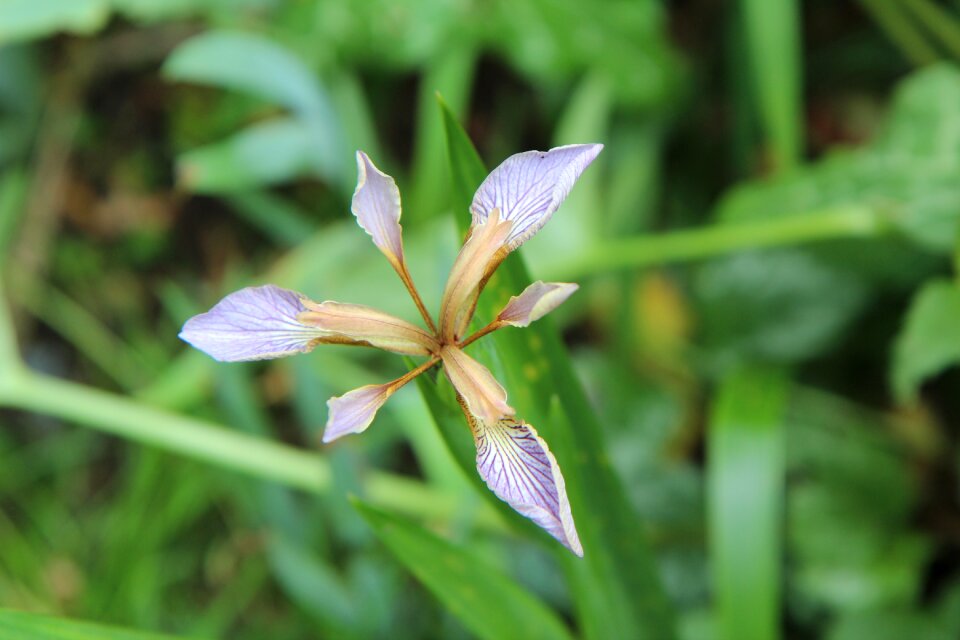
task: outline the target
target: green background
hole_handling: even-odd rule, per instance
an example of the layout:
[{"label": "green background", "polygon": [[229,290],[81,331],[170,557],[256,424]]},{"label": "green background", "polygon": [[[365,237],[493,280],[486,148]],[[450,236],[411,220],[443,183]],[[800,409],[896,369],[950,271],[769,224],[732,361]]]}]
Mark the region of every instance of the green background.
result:
[{"label": "green background", "polygon": [[[0,638],[149,638],[537,638],[727,640],[948,640],[960,636],[960,374],[960,66],[960,4],[928,0],[665,2],[544,0],[0,0]],[[582,561],[496,500],[475,474],[470,434],[443,378],[425,376],[393,397],[366,434],[321,446],[327,397],[401,375],[409,363],[390,355],[333,346],[273,363],[218,364],[176,339],[182,322],[243,285],[272,282],[323,300],[372,304],[415,322],[417,314],[398,279],[349,213],[358,148],[396,178],[403,197],[405,253],[428,307],[436,312],[444,279],[468,224],[471,194],[490,168],[518,151],[592,141],[606,146],[546,228],[503,265],[478,305],[481,323],[533,279],[574,281],[582,287],[561,309],[527,329],[506,329],[470,348],[502,381],[520,415],[536,426],[560,461],[585,554]]]}]

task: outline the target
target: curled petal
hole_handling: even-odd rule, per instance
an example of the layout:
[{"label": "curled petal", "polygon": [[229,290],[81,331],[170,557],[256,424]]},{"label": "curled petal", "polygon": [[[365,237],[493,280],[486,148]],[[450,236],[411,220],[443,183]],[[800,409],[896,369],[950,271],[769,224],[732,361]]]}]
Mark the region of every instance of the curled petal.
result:
[{"label": "curled petal", "polygon": [[513,221],[513,227],[507,241],[510,250],[515,249],[533,235],[545,224],[567,196],[577,179],[604,147],[600,144],[580,144],[557,147],[546,152],[530,151],[513,155],[491,172],[476,192],[471,207],[474,225],[482,223],[494,209],[499,209],[502,219]]},{"label": "curled petal", "polygon": [[321,329],[301,323],[296,317],[305,310],[304,298],[301,294],[272,285],[249,287],[230,294],[215,305],[210,311],[193,317],[186,322],[178,337],[220,361],[243,361],[276,358],[309,351],[329,334]]},{"label": "curled petal", "polygon": [[538,281],[529,286],[518,296],[513,296],[498,316],[497,321],[519,327],[525,327],[544,316],[556,308],[578,289],[578,285],[573,283],[546,283]]},{"label": "curled petal", "polygon": [[477,470],[489,488],[500,498],[521,514],[529,518],[581,558],[583,551],[575,526],[566,492],[564,479],[554,456],[532,426],[512,417],[489,423],[468,415],[477,448]]},{"label": "curled petal", "polygon": [[329,301],[321,303],[304,301],[305,310],[297,316],[298,322],[322,330],[325,335],[343,338],[343,342],[355,344],[364,344],[386,350],[407,355],[426,355],[439,352],[439,346],[435,338],[417,326],[376,309],[362,305],[340,303]]},{"label": "curled petal", "polygon": [[485,422],[493,423],[504,417],[515,414],[514,409],[507,404],[507,393],[488,369],[457,347],[445,346],[441,352],[445,373],[457,392],[466,404],[466,410]]},{"label": "curled petal", "polygon": [[471,320],[476,301],[482,288],[493,269],[506,255],[504,249],[505,241],[510,233],[511,223],[501,221],[498,213],[495,209],[486,220],[472,228],[471,234],[459,253],[453,265],[441,300],[440,323],[440,334],[448,341],[458,341]]},{"label": "curled petal", "polygon": [[364,152],[357,151],[358,183],[352,200],[352,211],[356,217],[359,225],[370,235],[377,246],[398,269],[403,260],[403,251],[400,221],[401,211],[400,192],[393,178],[378,169]]},{"label": "curled petal", "polygon": [[328,421],[324,430],[323,442],[328,443],[344,435],[361,432],[367,429],[378,411],[399,386],[394,382],[385,384],[364,386],[351,391],[342,396],[330,398],[327,403],[329,410]]}]

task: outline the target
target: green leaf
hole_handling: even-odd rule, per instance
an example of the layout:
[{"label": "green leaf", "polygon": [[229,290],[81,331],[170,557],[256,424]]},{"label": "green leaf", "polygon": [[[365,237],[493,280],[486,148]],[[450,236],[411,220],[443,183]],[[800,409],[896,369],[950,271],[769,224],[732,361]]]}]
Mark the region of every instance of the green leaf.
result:
[{"label": "green leaf", "polygon": [[17,41],[41,38],[60,31],[70,31],[80,33],[91,33],[103,27],[110,14],[110,5],[108,0],[48,0],[44,2],[38,2],[34,0],[6,0],[0,3],[0,45]]},{"label": "green leaf", "polygon": [[742,369],[726,377],[714,402],[707,446],[709,530],[720,637],[772,640],[780,637],[780,595],[782,555],[781,526],[784,510],[785,479],[784,466],[784,418],[788,380],[781,371],[756,367]]},{"label": "green leaf", "polygon": [[[320,175],[346,188],[348,155],[345,150],[341,124],[328,94],[313,72],[292,53],[270,40],[256,35],[227,31],[211,31],[192,38],[181,45],[170,55],[164,66],[164,75],[175,80],[202,83],[251,94],[287,107],[295,113],[300,131],[295,133],[293,121],[279,121],[285,123],[283,131],[269,130],[275,123],[260,125],[279,138],[272,149],[260,149],[265,155],[242,158],[245,164],[238,168],[254,176],[266,173],[273,181],[290,179],[302,168],[298,163],[305,157]],[[266,134],[255,127],[242,138],[255,137],[259,140]],[[267,161],[274,169],[260,170],[256,165]],[[278,152],[282,155],[276,160],[269,151]]]},{"label": "green leaf", "polygon": [[915,297],[908,312],[904,326],[896,340],[891,375],[892,386],[898,398],[903,401],[912,398],[923,381],[960,361],[960,287],[949,281],[934,281],[925,285]]},{"label": "green leaf", "polygon": [[791,571],[791,598],[809,611],[856,612],[870,610],[896,610],[912,606],[919,601],[925,569],[933,551],[932,541],[914,528],[920,492],[910,456],[892,431],[887,417],[821,391],[798,389],[792,394],[787,421],[788,429],[787,458],[790,483],[786,532]]},{"label": "green leaf", "polygon": [[51,616],[0,609],[0,636],[20,640],[174,640],[174,636],[156,634],[152,633],[106,626]]},{"label": "green leaf", "polygon": [[327,109],[326,98],[314,74],[292,53],[269,39],[252,34],[228,31],[209,31],[184,42],[173,51],[164,64],[162,73],[170,79],[209,85],[248,93],[287,107],[301,115],[310,115]]},{"label": "green leaf", "polygon": [[866,291],[863,283],[845,270],[798,250],[755,251],[736,254],[711,262],[699,271],[695,286],[701,315],[704,319],[702,342],[711,349],[710,355],[718,367],[743,359],[756,359],[790,362],[802,360],[827,349],[866,302]]},{"label": "green leaf", "polygon": [[498,570],[461,549],[408,521],[354,500],[355,506],[383,543],[406,568],[412,573],[475,635],[488,640],[500,640],[504,638],[547,639],[571,639],[570,634],[562,622],[540,601]]},{"label": "green leaf", "polygon": [[[525,419],[534,424],[557,458],[564,475],[574,517],[584,550],[584,560],[574,560],[565,549],[558,549],[567,569],[584,634],[592,638],[668,638],[673,636],[673,612],[667,603],[638,519],[607,457],[601,426],[570,363],[566,350],[550,318],[544,318],[525,330],[502,330],[472,346],[473,354],[490,367],[510,393],[511,402]],[[461,229],[469,227],[468,208],[477,187],[486,175],[486,169],[456,118],[441,100],[454,188],[454,210]],[[501,266],[484,291],[477,308],[477,323],[492,319],[506,299],[519,292],[531,281],[518,251],[513,253]],[[556,396],[562,411],[550,410]]]},{"label": "green leaf", "polygon": [[884,212],[892,223],[916,243],[940,252],[951,250],[960,225],[960,113],[949,106],[960,102],[960,70],[948,65],[938,65],[915,73],[900,85],[882,132],[869,146],[853,151],[838,150],[820,161],[772,179],[748,183],[733,190],[722,201],[717,214],[722,222],[743,221],[800,214],[829,207],[862,204]]},{"label": "green leaf", "polygon": [[180,154],[177,161],[178,182],[186,189],[200,193],[230,193],[249,190],[251,186],[265,186],[275,184],[306,175],[316,175],[322,172],[316,149],[324,144],[317,131],[297,120],[283,118],[255,124],[225,140]]}]

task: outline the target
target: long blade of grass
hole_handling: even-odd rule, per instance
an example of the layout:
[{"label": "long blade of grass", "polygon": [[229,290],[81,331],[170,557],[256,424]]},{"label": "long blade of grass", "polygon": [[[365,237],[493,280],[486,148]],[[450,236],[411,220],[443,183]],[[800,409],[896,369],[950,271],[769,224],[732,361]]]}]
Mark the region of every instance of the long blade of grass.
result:
[{"label": "long blade of grass", "polygon": [[[665,597],[639,521],[608,461],[601,427],[572,368],[562,340],[548,317],[522,331],[502,331],[477,344],[476,356],[495,367],[511,392],[511,403],[534,424],[551,447],[565,475],[567,491],[584,549],[584,560],[573,559],[566,550],[561,550],[575,592],[574,599],[585,635],[597,638],[668,638],[673,636],[673,613]],[[469,224],[468,208],[474,192],[487,172],[461,125],[441,100],[454,188],[454,210],[462,229]],[[491,319],[505,299],[521,291],[531,280],[517,251],[498,270],[478,304],[478,319]],[[562,411],[551,411],[553,397],[558,398]]]},{"label": "long blade of grass", "polygon": [[709,545],[713,568],[720,639],[775,640],[779,637],[782,544],[781,525],[784,509],[784,418],[789,380],[781,371],[757,367],[740,370],[725,379],[714,402],[708,439],[707,466]]},{"label": "long blade of grass", "polygon": [[497,569],[488,565],[472,555],[412,523],[355,500],[355,506],[380,539],[401,563],[417,577],[471,632],[486,640],[500,640],[508,638],[570,640],[571,635],[562,622],[539,600]]},{"label": "long blade of grass", "polygon": [[788,169],[798,162],[802,153],[802,129],[801,85],[802,79],[799,36],[800,30],[800,18],[796,0],[741,0],[740,11],[744,20],[750,68],[753,80],[751,84],[759,107],[759,111],[768,140],[774,166],[778,169]]},{"label": "long blade of grass", "polygon": [[929,0],[904,0],[902,4],[906,11],[911,12],[914,16],[928,31],[939,39],[946,50],[955,58],[960,59],[960,24],[957,19],[946,11],[939,5]]},{"label": "long blade of grass", "polygon": [[860,3],[889,38],[901,51],[908,60],[915,65],[920,66],[936,62],[939,58],[938,53],[903,12],[903,7],[898,6],[899,2],[886,0],[860,0]]},{"label": "long blade of grass", "polygon": [[8,610],[0,610],[0,637],[21,640],[174,640],[174,636],[157,634],[153,633],[116,627],[109,627],[91,623],[71,620],[52,616]]},{"label": "long blade of grass", "polygon": [[[221,467],[314,493],[326,493],[332,485],[331,469],[328,461],[322,456],[268,440],[240,433],[215,424],[156,409],[120,396],[41,374],[24,372],[19,375],[0,377],[0,406],[30,411],[78,423],[138,443],[159,448]],[[364,479],[365,497],[372,502],[400,512],[423,517],[445,519],[458,510],[457,498],[428,488],[418,481],[385,472],[369,472]],[[501,528],[500,521],[487,511],[478,513],[477,522],[483,527]]]}]

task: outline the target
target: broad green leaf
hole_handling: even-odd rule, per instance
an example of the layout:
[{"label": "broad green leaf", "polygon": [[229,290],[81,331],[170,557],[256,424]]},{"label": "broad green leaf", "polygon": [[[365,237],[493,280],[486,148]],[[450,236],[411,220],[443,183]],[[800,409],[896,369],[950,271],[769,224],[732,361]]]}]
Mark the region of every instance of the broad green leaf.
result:
[{"label": "broad green leaf", "polygon": [[[487,363],[508,390],[511,402],[521,416],[535,426],[552,449],[565,476],[568,495],[584,551],[584,560],[569,559],[567,550],[559,549],[571,580],[581,625],[587,638],[668,638],[673,636],[673,613],[663,593],[641,526],[606,455],[601,426],[570,363],[566,350],[549,317],[525,329],[500,331],[473,346],[473,355]],[[462,230],[469,226],[468,204],[487,171],[465,132],[441,100],[454,188],[453,212]],[[493,318],[503,303],[531,282],[519,252],[513,252],[492,278],[479,302],[477,324]],[[550,411],[553,397],[557,397],[562,411]]]},{"label": "broad green leaf", "polygon": [[600,73],[610,81],[619,103],[652,110],[662,106],[674,96],[683,78],[681,62],[667,39],[666,12],[662,3],[642,0],[626,3],[601,4],[539,0],[498,0],[484,5],[490,14],[478,24],[485,40],[518,71],[540,84],[565,78],[572,80],[581,77],[588,71]]},{"label": "broad green leaf", "polygon": [[147,632],[104,626],[92,623],[76,621],[52,616],[0,609],[0,636],[18,640],[174,640],[174,636],[156,634]]},{"label": "broad green leaf", "polygon": [[[300,129],[299,144],[307,148],[299,153],[308,158],[318,173],[346,188],[348,162],[352,159],[344,148],[342,128],[330,98],[314,73],[293,54],[271,40],[252,34],[228,31],[211,31],[192,38],[181,45],[170,55],[164,66],[165,75],[174,80],[202,83],[251,94],[287,107],[296,114]],[[254,166],[240,167],[255,177],[260,173],[255,165],[259,162],[288,166],[296,154],[288,146],[295,146],[295,141],[287,139],[288,130],[282,134],[273,130],[272,135],[280,136],[285,142],[276,142],[278,152],[286,149],[286,155],[272,162],[272,155],[243,159]],[[268,170],[264,172],[276,179],[287,179],[294,176],[289,167],[286,172]]]},{"label": "broad green leaf", "polygon": [[164,75],[173,80],[204,84],[249,93],[284,106],[302,115],[310,115],[328,108],[323,91],[314,74],[293,54],[272,40],[253,34],[228,31],[209,31],[183,42],[167,59],[163,68]]},{"label": "broad green leaf", "polygon": [[228,11],[232,13],[270,5],[275,0],[111,0],[115,11],[139,22],[154,22],[197,15],[204,16]]},{"label": "broad green leaf", "polygon": [[486,640],[501,640],[505,638],[543,639],[571,639],[569,632],[561,621],[540,601],[498,570],[463,550],[410,522],[355,500],[355,506],[382,542],[405,567],[412,573],[473,633]]},{"label": "broad green leaf", "polygon": [[17,41],[39,38],[62,31],[70,31],[80,33],[91,33],[103,27],[110,14],[110,4],[108,0],[5,0],[0,3],[0,45]]},{"label": "broad green leaf", "polygon": [[778,370],[756,367],[739,370],[725,377],[714,402],[707,444],[708,517],[710,525],[710,553],[712,561],[720,637],[774,640],[780,637],[780,595],[782,555],[781,526],[784,510],[785,485],[784,460],[784,414],[788,384],[786,376]]},{"label": "broad green leaf", "polygon": [[843,613],[881,609],[892,610],[909,607],[918,601],[923,572],[932,551],[930,541],[913,528],[918,505],[918,490],[915,474],[899,441],[892,435],[888,418],[818,390],[800,389],[792,395],[787,419],[788,431],[787,459],[790,482],[786,534],[791,568],[792,598],[811,610],[827,610]]},{"label": "broad green leaf", "polygon": [[716,367],[744,359],[759,359],[787,362],[802,360],[829,348],[866,301],[866,291],[862,282],[842,269],[798,250],[743,252],[719,259],[699,270],[694,284],[703,324],[701,341],[709,347]]},{"label": "broad green leaf", "polygon": [[268,186],[306,175],[319,175],[322,166],[315,150],[324,143],[318,131],[297,120],[280,118],[252,125],[226,140],[188,151],[179,156],[177,162],[178,182],[188,190],[201,193],[229,193],[249,190],[253,186]]},{"label": "broad green leaf", "polygon": [[864,204],[884,212],[892,224],[917,243],[940,252],[951,249],[960,224],[960,112],[949,108],[951,104],[960,103],[960,70],[948,65],[938,65],[915,73],[900,85],[881,134],[869,146],[853,151],[836,151],[822,160],[774,178],[738,186],[721,202],[717,217],[724,222],[742,221],[809,212],[831,206]]},{"label": "broad green leaf", "polygon": [[951,281],[931,281],[921,289],[912,302],[903,327],[896,341],[891,373],[892,386],[898,398],[903,401],[912,398],[923,381],[960,361],[960,286]]}]

